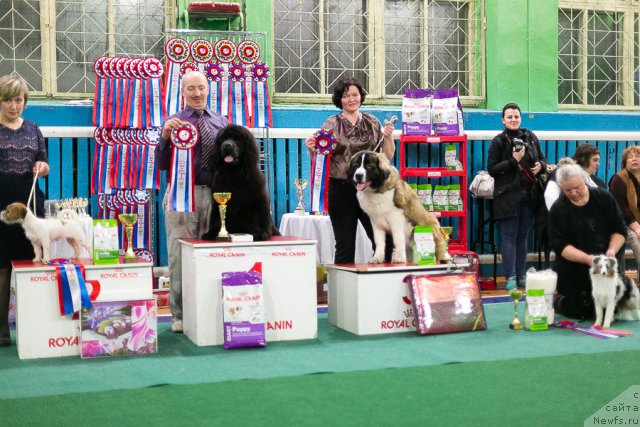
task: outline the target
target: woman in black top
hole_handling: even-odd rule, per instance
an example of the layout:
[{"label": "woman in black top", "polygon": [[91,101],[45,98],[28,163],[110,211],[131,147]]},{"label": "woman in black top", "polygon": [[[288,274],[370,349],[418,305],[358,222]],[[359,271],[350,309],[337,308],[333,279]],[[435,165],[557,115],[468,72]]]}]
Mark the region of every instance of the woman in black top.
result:
[{"label": "woman in black top", "polygon": [[500,222],[500,247],[505,275],[507,279],[507,290],[524,287],[526,271],[527,239],[532,226],[533,213],[542,197],[542,190],[538,175],[546,169],[547,163],[541,150],[538,139],[532,132],[520,127],[521,121],[520,107],[516,104],[511,103],[504,106],[502,113],[502,121],[506,129],[492,139],[488,154],[488,172],[495,180],[493,202],[494,218]]},{"label": "woman in black top", "polygon": [[556,171],[556,180],[563,193],[553,205],[549,214],[549,221],[551,245],[556,255],[554,268],[558,276],[554,307],[556,311],[568,317],[583,319],[595,317],[589,269],[595,255],[604,254],[612,258],[621,251],[625,242],[626,228],[622,214],[613,196],[608,191],[587,185],[588,173],[578,164],[564,164]]}]

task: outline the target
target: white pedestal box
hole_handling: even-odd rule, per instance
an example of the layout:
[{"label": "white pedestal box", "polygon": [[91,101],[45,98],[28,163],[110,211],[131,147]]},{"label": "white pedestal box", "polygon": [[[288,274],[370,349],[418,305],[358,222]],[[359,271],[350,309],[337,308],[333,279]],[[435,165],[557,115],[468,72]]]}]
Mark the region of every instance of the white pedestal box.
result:
[{"label": "white pedestal box", "polygon": [[267,343],[272,341],[311,339],[317,337],[316,272],[316,241],[293,237],[275,236],[265,242],[217,242],[192,239],[181,240],[182,264],[183,329],[186,336],[198,346],[223,345],[223,321],[221,276],[223,272],[246,271],[251,269],[256,262],[262,262],[262,279],[265,305],[266,335]]},{"label": "white pedestal box", "polygon": [[394,333],[417,330],[409,286],[402,280],[409,274],[445,273],[449,267],[445,264],[416,266],[411,264],[393,265],[359,264],[341,265],[327,265],[328,279],[328,317],[329,323],[358,335]]},{"label": "white pedestal box", "polygon": [[[20,359],[25,359],[80,355],[80,319],[60,315],[57,280],[55,266],[27,261],[13,261],[12,285],[16,291],[16,326],[17,348]],[[84,265],[86,280],[97,280],[101,285],[95,301],[128,301],[149,299],[153,298],[152,288],[153,284],[152,263],[144,262],[127,264],[93,265],[91,259],[83,259],[78,262]]]}]

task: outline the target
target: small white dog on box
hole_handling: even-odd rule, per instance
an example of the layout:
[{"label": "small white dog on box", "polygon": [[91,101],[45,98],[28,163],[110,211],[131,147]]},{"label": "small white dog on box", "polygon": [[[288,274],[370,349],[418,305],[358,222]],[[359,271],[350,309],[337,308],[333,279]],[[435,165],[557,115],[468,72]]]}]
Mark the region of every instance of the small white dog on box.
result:
[{"label": "small white dog on box", "polygon": [[27,238],[31,241],[35,255],[34,262],[48,262],[50,259],[50,242],[65,238],[74,250],[73,258],[79,258],[81,248],[86,249],[90,255],[91,249],[87,242],[81,226],[77,220],[77,214],[71,210],[65,213],[64,218],[56,218],[44,219],[36,217],[23,203],[16,202],[7,206],[4,211],[0,212],[0,220],[7,224],[20,224],[24,230]]},{"label": "small white dog on box", "polygon": [[594,300],[596,315],[595,326],[601,326],[605,328],[609,328],[614,317],[619,318],[623,316],[628,320],[633,320],[632,313],[635,313],[639,321],[640,319],[640,311],[639,307],[640,299],[640,293],[634,281],[628,277],[624,276],[618,274],[618,263],[616,257],[607,257],[603,255],[599,255],[594,257],[592,264],[589,270],[592,284],[592,293]]}]

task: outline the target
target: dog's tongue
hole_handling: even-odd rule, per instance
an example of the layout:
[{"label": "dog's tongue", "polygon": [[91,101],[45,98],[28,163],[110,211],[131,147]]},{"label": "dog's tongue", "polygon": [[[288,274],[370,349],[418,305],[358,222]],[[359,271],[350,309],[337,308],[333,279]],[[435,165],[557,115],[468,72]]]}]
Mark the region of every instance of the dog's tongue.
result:
[{"label": "dog's tongue", "polygon": [[365,182],[367,183],[357,183],[356,186],[356,190],[358,191],[362,191],[369,187],[370,186],[370,182]]},{"label": "dog's tongue", "polygon": [[229,155],[225,157],[224,160],[227,163],[233,163],[234,159],[233,156]]}]

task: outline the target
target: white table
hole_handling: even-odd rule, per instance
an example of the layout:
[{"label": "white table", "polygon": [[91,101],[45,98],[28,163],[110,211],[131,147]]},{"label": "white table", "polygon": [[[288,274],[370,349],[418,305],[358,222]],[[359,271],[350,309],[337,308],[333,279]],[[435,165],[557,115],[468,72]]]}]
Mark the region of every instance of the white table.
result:
[{"label": "white table", "polygon": [[182,257],[183,326],[185,335],[198,346],[223,345],[223,320],[221,276],[223,272],[249,271],[258,261],[262,263],[262,278],[265,307],[266,337],[267,343],[273,341],[311,339],[317,337],[316,272],[316,250],[314,241],[297,237],[275,236],[265,242],[222,242],[187,239],[180,240]]},{"label": "white table", "polygon": [[[446,272],[450,266],[446,264],[426,265],[419,266],[408,264],[372,264],[328,265],[328,317],[329,323],[358,335],[396,333],[416,330],[416,318],[413,310],[412,299],[408,284],[403,281],[406,276],[411,274],[420,275]],[[462,268],[469,266],[465,263],[457,265]]]},{"label": "white table", "polygon": [[[300,236],[317,241],[317,255],[319,264],[333,264],[335,252],[335,239],[332,226],[331,221],[328,215],[309,215],[309,213],[302,215],[287,213],[281,219],[279,232],[284,236]],[[373,251],[371,243],[361,223],[359,221],[356,240],[355,263],[366,263],[373,255]]]},{"label": "white table", "polygon": [[[58,290],[55,266],[29,261],[13,261],[12,285],[16,293],[16,329],[18,357],[24,359],[80,355],[80,321],[69,316],[60,316]],[[97,280],[100,285],[95,301],[103,302],[110,301],[124,301],[147,300],[153,298],[153,264],[148,262],[102,265],[93,265],[91,258],[78,260],[85,268],[85,279],[90,280]]]}]

